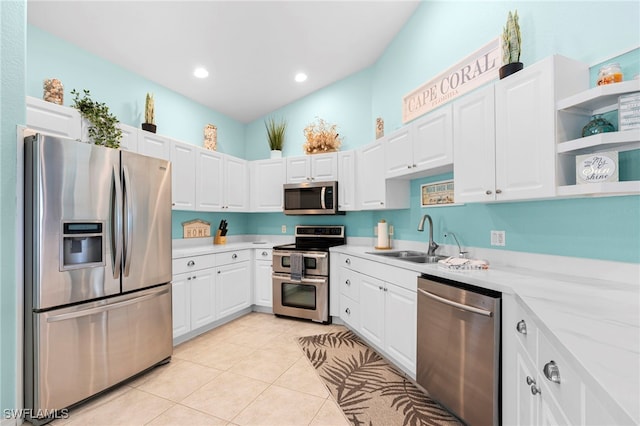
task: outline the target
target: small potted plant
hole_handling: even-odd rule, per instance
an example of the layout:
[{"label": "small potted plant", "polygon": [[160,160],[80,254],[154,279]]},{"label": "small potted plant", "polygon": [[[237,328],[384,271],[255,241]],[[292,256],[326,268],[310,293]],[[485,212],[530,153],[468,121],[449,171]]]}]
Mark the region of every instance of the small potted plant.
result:
[{"label": "small potted plant", "polygon": [[503,65],[499,70],[500,80],[514,73],[523,69],[523,64],[520,60],[521,48],[521,34],[518,19],[517,9],[513,14],[509,11],[507,22],[503,30],[502,39],[502,47]]},{"label": "small potted plant", "polygon": [[147,93],[146,97],[145,108],[145,121],[142,125],[142,129],[152,133],[156,133],[157,128],[155,124],[154,115],[154,101],[153,94]]},{"label": "small potted plant", "polygon": [[108,106],[104,103],[97,102],[91,99],[90,91],[85,89],[83,92],[82,98],[79,92],[74,89],[70,92],[74,97],[72,107],[79,111],[83,119],[83,128],[85,119],[88,123],[88,137],[94,144],[105,146],[111,148],[119,148],[122,135],[122,131],[117,125],[119,122],[115,116],[110,112]]},{"label": "small potted plant", "polygon": [[275,119],[271,118],[265,121],[265,127],[267,131],[268,142],[271,152],[271,158],[281,158],[287,124],[285,119],[278,122]]}]

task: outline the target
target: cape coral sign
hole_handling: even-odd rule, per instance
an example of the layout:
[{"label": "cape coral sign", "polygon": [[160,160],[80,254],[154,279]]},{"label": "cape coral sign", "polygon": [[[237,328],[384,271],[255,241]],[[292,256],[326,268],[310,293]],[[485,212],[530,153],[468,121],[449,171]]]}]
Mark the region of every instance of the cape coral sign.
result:
[{"label": "cape coral sign", "polygon": [[502,64],[501,55],[501,36],[497,38],[433,79],[425,83],[410,93],[403,97],[403,123],[406,123],[451,100],[480,86],[485,83],[498,77],[498,71]]}]

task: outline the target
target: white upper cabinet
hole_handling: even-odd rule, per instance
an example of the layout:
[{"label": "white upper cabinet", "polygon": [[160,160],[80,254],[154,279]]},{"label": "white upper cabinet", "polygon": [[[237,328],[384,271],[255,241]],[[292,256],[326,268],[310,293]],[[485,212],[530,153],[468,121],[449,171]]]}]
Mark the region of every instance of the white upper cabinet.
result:
[{"label": "white upper cabinet", "polygon": [[138,152],[138,129],[132,126],[127,125],[120,123],[116,126],[122,131],[122,136],[120,142],[120,149],[129,151],[134,152]]},{"label": "white upper cabinet", "polygon": [[348,151],[342,151],[338,152],[338,174],[339,178],[338,187],[338,208],[342,211],[349,211],[358,210],[359,208],[357,201],[357,175],[356,152],[355,150],[350,150]]},{"label": "white upper cabinet", "polygon": [[452,169],[453,160],[452,105],[446,105],[413,122],[409,125],[391,134],[384,138],[386,165],[386,178],[405,177],[410,179],[443,173]]},{"label": "white upper cabinet", "polygon": [[222,209],[232,211],[248,211],[249,193],[248,189],[249,185],[249,174],[247,161],[243,159],[224,155],[224,179],[218,183],[224,185],[223,194],[224,196]]},{"label": "white upper cabinet", "polygon": [[251,211],[256,212],[281,212],[283,204],[283,185],[286,179],[286,171],[284,159],[270,159],[266,160],[251,161],[249,166],[250,172],[250,193]]},{"label": "white upper cabinet", "polygon": [[358,149],[357,154],[358,173],[357,188],[360,210],[395,209],[409,208],[409,180],[387,180],[384,173],[385,163],[385,150],[381,139]]},{"label": "white upper cabinet", "polygon": [[336,152],[324,154],[318,154],[296,157],[289,157],[286,159],[287,163],[287,183],[295,183],[317,181],[331,181],[338,180],[338,157]]},{"label": "white upper cabinet", "polygon": [[138,152],[141,154],[170,161],[171,157],[171,153],[172,139],[167,137],[141,130],[138,133]]},{"label": "white upper cabinet", "polygon": [[203,149],[197,151],[196,176],[196,210],[201,211],[221,211],[223,204],[223,189],[222,185],[223,177],[223,155],[214,151]]},{"label": "white upper cabinet", "polygon": [[78,140],[81,138],[81,120],[79,111],[76,109],[55,104],[34,97],[26,96],[26,126],[29,128],[45,134]]},{"label": "white upper cabinet", "polygon": [[171,148],[172,174],[172,205],[174,210],[196,210],[196,152],[199,148],[194,145],[176,141],[172,141]]}]

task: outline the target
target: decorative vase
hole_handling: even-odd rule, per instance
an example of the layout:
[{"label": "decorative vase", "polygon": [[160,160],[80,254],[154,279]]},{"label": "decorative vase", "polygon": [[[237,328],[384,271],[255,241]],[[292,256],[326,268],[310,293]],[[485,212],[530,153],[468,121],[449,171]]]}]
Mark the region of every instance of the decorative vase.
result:
[{"label": "decorative vase", "polygon": [[514,73],[519,71],[523,69],[523,63],[521,62],[512,62],[514,63],[509,63],[499,68],[499,79],[503,79]]},{"label": "decorative vase", "polygon": [[280,150],[271,150],[270,153],[270,158],[273,159],[277,159],[282,158],[282,151]]},{"label": "decorative vase", "polygon": [[147,123],[142,123],[141,127],[142,127],[143,130],[153,133],[156,133],[157,126],[155,124]]},{"label": "decorative vase", "polygon": [[613,124],[603,118],[601,114],[596,114],[592,116],[591,121],[584,126],[582,130],[582,136],[585,137],[597,134],[616,131]]}]

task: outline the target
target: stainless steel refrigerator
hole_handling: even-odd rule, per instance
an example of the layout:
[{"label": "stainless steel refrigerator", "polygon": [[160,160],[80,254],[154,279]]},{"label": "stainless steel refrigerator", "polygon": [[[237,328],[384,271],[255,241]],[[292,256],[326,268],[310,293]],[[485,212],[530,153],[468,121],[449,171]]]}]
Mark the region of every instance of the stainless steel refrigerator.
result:
[{"label": "stainless steel refrigerator", "polygon": [[71,406],[157,364],[168,361],[172,355],[171,264],[171,164],[167,161],[109,148],[58,138],[36,135],[25,139],[25,408],[36,416]]}]

